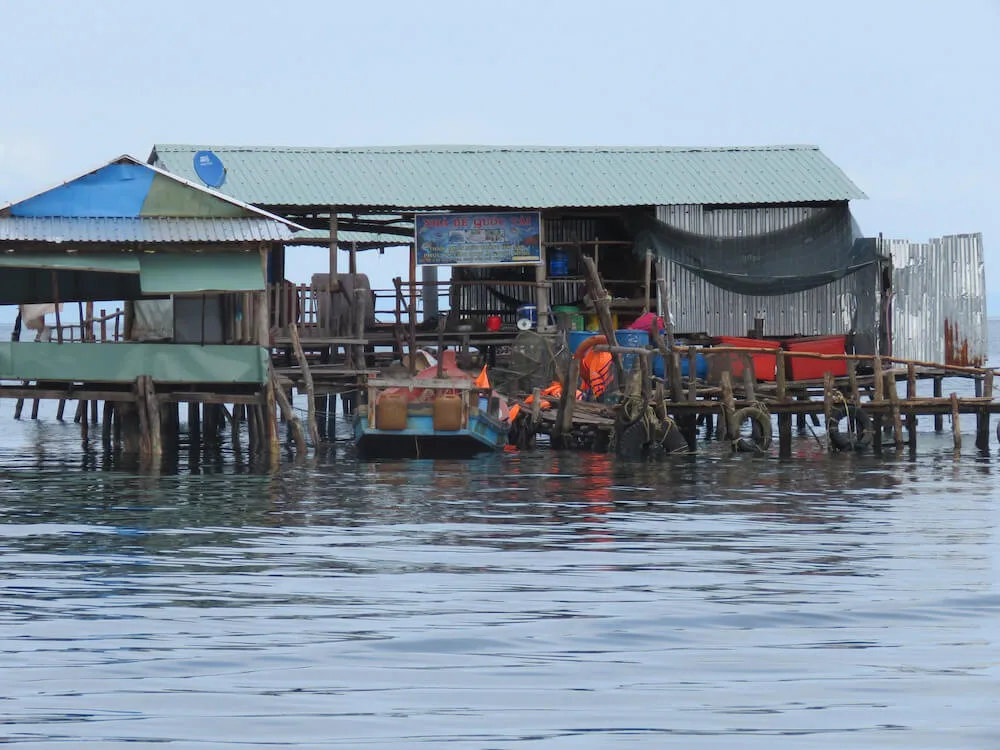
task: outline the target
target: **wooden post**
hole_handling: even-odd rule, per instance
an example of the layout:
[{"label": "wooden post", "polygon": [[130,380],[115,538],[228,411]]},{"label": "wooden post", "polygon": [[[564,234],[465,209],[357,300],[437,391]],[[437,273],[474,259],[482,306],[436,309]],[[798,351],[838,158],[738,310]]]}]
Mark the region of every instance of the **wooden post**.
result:
[{"label": "wooden post", "polygon": [[189,442],[193,448],[201,442],[201,431],[200,404],[196,402],[192,401],[188,403],[188,426]]},{"label": "wooden post", "polygon": [[[364,300],[369,291],[361,288],[355,288],[353,304],[355,313],[354,318],[354,337],[359,342],[365,338],[366,319],[362,312],[370,305],[370,300]],[[365,345],[360,343],[354,344],[353,358],[355,368],[359,370],[367,370],[367,365],[365,355]]]},{"label": "wooden post", "polygon": [[87,403],[84,401],[80,401],[80,406],[83,412],[83,417],[80,421],[81,429],[81,440],[85,447],[89,440],[89,421],[87,418]]},{"label": "wooden post", "polygon": [[[329,229],[329,262],[330,292],[333,293],[339,290],[338,264],[338,211],[336,207],[330,206]],[[327,325],[328,321],[320,321],[321,326]]]},{"label": "wooden post", "polygon": [[[779,445],[779,458],[791,458],[792,421],[792,413],[785,411],[779,411],[777,419],[778,423]],[[787,375],[784,349],[776,351],[776,396],[779,402],[783,404],[788,402],[787,385]]]},{"label": "wooden post", "polygon": [[873,378],[874,400],[878,402],[885,400],[885,391],[884,386],[885,380],[880,356],[876,354],[873,361]]},{"label": "wooden post", "polygon": [[142,398],[140,402],[140,407],[144,407],[147,413],[147,423],[149,431],[149,437],[148,441],[149,451],[148,457],[157,465],[162,457],[162,429],[159,402],[156,396],[152,376],[145,375],[139,378],[142,391]]},{"label": "wooden post", "polygon": [[51,271],[51,279],[55,316],[55,320],[57,335],[57,343],[63,343],[63,337],[60,312],[59,291],[58,287],[57,272],[54,270]]},{"label": "wooden post", "polygon": [[725,436],[728,440],[733,437],[735,433],[735,425],[733,425],[733,418],[735,411],[735,401],[733,392],[732,377],[729,370],[725,370],[721,373],[720,382],[723,410],[725,417]]},{"label": "wooden post", "polygon": [[785,401],[787,398],[787,378],[785,356],[785,351],[780,349],[776,353],[776,395],[779,401]]},{"label": "wooden post", "polygon": [[578,381],[580,361],[574,357],[570,361],[566,378],[563,384],[561,397],[553,437],[558,443],[557,447],[561,447],[563,439],[572,432],[574,407],[576,399],[576,385]]},{"label": "wooden post", "polygon": [[653,255],[651,250],[647,250],[645,256],[645,266],[644,287],[645,299],[644,308],[645,312],[649,312],[651,309],[651,293],[652,259]]},{"label": "wooden post", "polygon": [[416,290],[416,278],[415,280],[417,266],[416,249],[415,244],[411,244],[409,252],[409,291],[408,310],[409,314],[408,325],[409,342],[410,374],[415,375],[416,333],[416,319],[417,315],[416,304],[417,293]]},{"label": "wooden post", "polygon": [[238,455],[241,450],[241,439],[240,424],[243,419],[244,405],[234,403],[232,407],[232,414],[230,422],[231,430],[231,447],[234,454]]},{"label": "wooden post", "polygon": [[[933,395],[936,400],[942,398],[942,385],[943,379],[940,375],[933,378]],[[934,429],[936,433],[941,433],[943,430],[943,414],[934,414]]]},{"label": "wooden post", "polygon": [[671,349],[674,345],[673,326],[671,320],[668,294],[668,290],[665,277],[658,276],[657,283],[663,308],[660,313],[663,319],[664,323],[666,343]]},{"label": "wooden post", "polygon": [[824,374],[824,408],[825,424],[827,432],[827,448],[828,452],[833,452],[834,448],[832,441],[829,438],[831,425],[832,405],[834,386],[834,381],[833,376],[828,370]]},{"label": "wooden post", "polygon": [[[270,373],[270,389],[289,427],[289,431],[296,446],[297,454],[303,456],[306,452],[306,445],[305,436],[301,422],[295,413],[288,398],[278,380],[276,373],[271,368]],[[272,422],[273,428],[277,427]]]},{"label": "wooden post", "polygon": [[846,363],[848,371],[849,385],[852,403],[856,405],[860,405],[860,394],[857,377],[857,361],[854,359],[848,359]]},{"label": "wooden post", "polygon": [[352,240],[349,255],[349,273],[354,277],[357,273],[357,242]]},{"label": "wooden post", "polygon": [[102,433],[102,446],[105,453],[111,452],[112,445],[111,440],[112,432],[113,410],[113,402],[105,400],[103,410]]},{"label": "wooden post", "polygon": [[[582,258],[587,274],[587,287],[600,323],[601,332],[605,337],[607,344],[612,347],[617,347],[618,345],[607,299],[607,293],[600,278],[595,262],[584,254]],[[616,370],[619,392],[623,392],[625,384],[625,373],[621,353],[613,353],[613,359]]]},{"label": "wooden post", "polygon": [[544,331],[548,329],[550,308],[547,275],[547,253],[545,225],[546,221],[543,216],[540,221],[539,251],[540,261],[535,268],[536,296],[536,312],[539,330]]},{"label": "wooden post", "polygon": [[64,412],[66,404],[66,399],[59,399],[57,409],[56,417],[57,421],[63,421],[64,417]]},{"label": "wooden post", "polygon": [[[31,420],[37,420],[39,411],[40,399],[35,398],[32,403]],[[82,406],[84,411],[84,415],[86,415],[86,402],[80,402]]]},{"label": "wooden post", "polygon": [[884,374],[885,382],[885,388],[888,392],[893,423],[894,438],[894,442],[897,448],[904,444],[902,435],[903,431],[895,373],[891,371]]},{"label": "wooden post", "polygon": [[669,362],[670,383],[673,400],[678,403],[683,402],[685,399],[683,388],[680,352],[673,348],[670,353]]},{"label": "wooden post", "polygon": [[317,422],[315,403],[315,389],[312,374],[301,343],[297,324],[290,324],[289,329],[296,356],[299,362],[308,397],[307,402],[307,416],[309,433],[315,450],[319,448],[320,442],[319,430]]},{"label": "wooden post", "polygon": [[911,402],[908,406],[906,417],[907,437],[910,451],[915,451],[917,446],[917,416],[912,401],[916,399],[917,395],[917,383],[915,366],[912,362],[907,365],[907,401]]},{"label": "wooden post", "polygon": [[[989,447],[990,408],[987,406],[977,410],[977,448],[982,451],[987,451]],[[992,370],[985,370],[982,382],[982,397],[992,401],[993,393],[993,382],[994,374]]]},{"label": "wooden post", "polygon": [[743,362],[743,371],[744,387],[745,393],[744,397],[747,402],[753,402],[756,400],[755,391],[755,369],[753,357],[749,354],[741,355]]},{"label": "wooden post", "polygon": [[952,392],[950,396],[951,405],[952,423],[954,449],[957,451],[961,450],[962,444],[959,407],[957,394]]},{"label": "wooden post", "polygon": [[697,350],[695,346],[689,346],[687,349],[688,371],[688,401],[693,403],[697,401],[697,387],[696,366]]}]

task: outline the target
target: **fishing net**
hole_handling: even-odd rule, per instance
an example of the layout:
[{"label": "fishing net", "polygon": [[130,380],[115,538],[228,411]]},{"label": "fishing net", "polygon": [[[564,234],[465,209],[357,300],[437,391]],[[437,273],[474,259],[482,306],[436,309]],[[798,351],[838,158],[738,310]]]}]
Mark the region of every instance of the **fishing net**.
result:
[{"label": "fishing net", "polygon": [[767,232],[728,237],[690,232],[645,215],[636,215],[629,218],[630,229],[635,239],[635,250],[642,255],[650,248],[657,254],[689,270],[717,287],[739,294],[772,296],[799,292],[827,284],[879,261],[875,238],[860,238],[860,232],[846,204],[813,209],[808,217],[790,226]]}]

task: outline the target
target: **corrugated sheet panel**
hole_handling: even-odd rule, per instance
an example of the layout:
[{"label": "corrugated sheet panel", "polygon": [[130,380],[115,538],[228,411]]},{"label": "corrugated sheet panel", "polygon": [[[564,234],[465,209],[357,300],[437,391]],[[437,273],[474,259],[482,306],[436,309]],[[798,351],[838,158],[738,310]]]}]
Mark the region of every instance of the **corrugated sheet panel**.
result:
[{"label": "corrugated sheet panel", "polygon": [[[357,246],[366,248],[407,246],[414,242],[414,238],[391,234],[338,230],[338,247],[345,249],[350,249],[352,243],[357,243]],[[329,230],[304,230],[296,233],[291,241],[286,244],[292,245],[301,244],[321,244],[329,242]]]},{"label": "corrugated sheet panel", "polygon": [[0,216],[0,242],[79,243],[202,243],[283,242],[292,239],[292,232],[284,223],[264,218],[182,218],[24,217]]},{"label": "corrugated sheet panel", "polygon": [[764,317],[766,335],[837,335],[855,332],[857,351],[872,352],[878,337],[877,268],[871,266],[830,284],[793,294],[774,296],[753,296],[737,294],[717,287],[682,267],[668,262],[666,268],[671,313],[674,319],[675,331],[689,333],[704,332],[714,336],[744,336],[754,328],[755,317]]},{"label": "corrugated sheet panel", "polygon": [[984,363],[988,354],[985,276],[982,234],[975,233],[936,238],[924,243],[915,243],[904,240],[886,240],[893,264],[892,331],[893,355],[903,358],[939,363],[976,366]]},{"label": "corrugated sheet panel", "polygon": [[824,208],[805,206],[785,206],[742,208],[709,208],[698,205],[657,206],[657,219],[685,231],[717,237],[739,237],[761,235],[790,227],[810,218]]},{"label": "corrugated sheet panel", "polygon": [[596,148],[461,146],[358,148],[269,148],[166,144],[155,146],[150,158],[153,164],[193,181],[193,155],[202,148],[214,151],[227,166],[227,180],[221,191],[253,204],[267,206],[356,206],[412,208],[441,208],[467,206],[525,208],[645,206],[676,204],[735,204],[820,202],[865,198],[861,190],[815,146],[779,146],[732,148]]}]

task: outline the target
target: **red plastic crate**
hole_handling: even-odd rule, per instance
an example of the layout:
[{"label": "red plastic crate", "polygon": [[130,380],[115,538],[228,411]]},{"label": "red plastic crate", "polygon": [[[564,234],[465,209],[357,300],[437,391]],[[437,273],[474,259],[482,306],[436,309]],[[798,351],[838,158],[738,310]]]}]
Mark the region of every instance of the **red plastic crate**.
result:
[{"label": "red plastic crate", "polygon": [[[793,380],[816,380],[823,379],[825,372],[830,372],[836,377],[843,377],[847,375],[847,360],[825,360],[801,357],[787,356],[789,377]],[[785,341],[785,349],[789,352],[805,352],[821,354],[846,354],[846,337],[841,335],[804,338]]]},{"label": "red plastic crate", "polygon": [[[755,339],[723,336],[715,339],[717,345],[728,347],[765,349],[772,349],[777,350],[781,348],[781,342],[763,339]],[[776,377],[776,356],[771,354],[753,353],[752,357],[756,379],[763,381],[774,381]],[[730,363],[730,371],[734,379],[743,376],[744,367],[742,357],[732,355]]]}]

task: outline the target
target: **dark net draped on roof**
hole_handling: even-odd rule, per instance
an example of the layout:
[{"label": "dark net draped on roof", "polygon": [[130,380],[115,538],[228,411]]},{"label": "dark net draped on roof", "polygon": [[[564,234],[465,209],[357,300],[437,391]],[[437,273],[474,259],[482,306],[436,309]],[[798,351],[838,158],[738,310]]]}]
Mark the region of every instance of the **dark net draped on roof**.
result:
[{"label": "dark net draped on roof", "polygon": [[669,225],[649,216],[635,215],[629,219],[636,251],[644,254],[647,249],[687,269],[716,286],[735,293],[750,295],[779,295],[799,292],[824,285],[850,274],[878,260],[874,239],[862,238],[846,204],[818,209],[813,216],[791,227],[766,234],[723,238],[689,232]]}]

